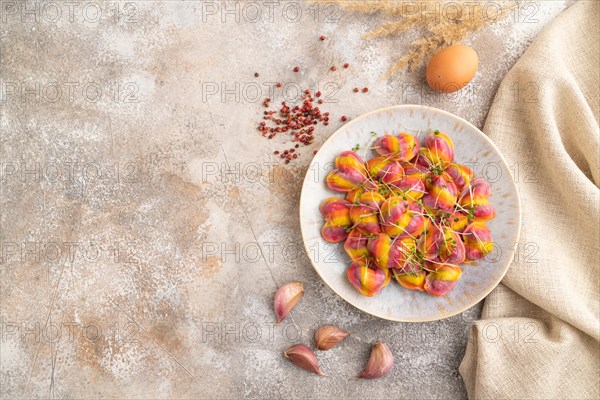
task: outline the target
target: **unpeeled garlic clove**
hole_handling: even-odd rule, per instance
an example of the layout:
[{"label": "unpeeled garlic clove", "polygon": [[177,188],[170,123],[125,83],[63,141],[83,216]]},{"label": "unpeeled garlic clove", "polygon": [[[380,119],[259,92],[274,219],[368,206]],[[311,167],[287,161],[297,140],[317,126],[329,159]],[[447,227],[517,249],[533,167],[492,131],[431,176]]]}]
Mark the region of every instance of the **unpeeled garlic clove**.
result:
[{"label": "unpeeled garlic clove", "polygon": [[331,325],[326,325],[318,328],[315,334],[315,347],[320,350],[328,350],[335,346],[349,335],[349,333],[338,327]]},{"label": "unpeeled garlic clove", "polygon": [[278,289],[274,297],[274,308],[277,319],[277,323],[280,323],[291,311],[302,297],[304,293],[303,283],[299,281],[294,281],[284,285]]},{"label": "unpeeled garlic clove", "polygon": [[326,375],[320,370],[316,356],[312,350],[305,345],[301,344],[297,344],[292,346],[284,352],[284,356],[290,360],[293,364],[310,372],[320,375]]},{"label": "unpeeled garlic clove", "polygon": [[393,366],[393,355],[387,345],[379,341],[377,341],[373,346],[368,363],[365,369],[359,374],[358,378],[370,379],[374,379],[382,377],[389,373]]}]

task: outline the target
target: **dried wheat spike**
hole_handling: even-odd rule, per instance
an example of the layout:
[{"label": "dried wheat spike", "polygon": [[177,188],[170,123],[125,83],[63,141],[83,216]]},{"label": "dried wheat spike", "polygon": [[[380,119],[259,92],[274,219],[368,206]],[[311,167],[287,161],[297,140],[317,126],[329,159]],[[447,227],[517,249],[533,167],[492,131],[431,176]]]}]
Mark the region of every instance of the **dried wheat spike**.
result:
[{"label": "dried wheat spike", "polygon": [[[372,39],[381,37],[398,36],[413,29],[424,29],[427,33],[425,37],[414,41],[410,44],[410,50],[396,61],[384,75],[386,79],[406,70],[412,71],[419,67],[427,59],[444,47],[464,41],[474,33],[507,17],[519,4],[515,1],[495,3],[499,8],[494,16],[490,11],[488,6],[487,10],[482,2],[464,1],[441,1],[437,0],[405,1],[381,0],[364,1],[352,0],[312,0],[317,3],[337,4],[344,9],[363,14],[380,14],[390,20],[382,23],[379,27],[364,35],[364,39]],[[440,13],[445,5],[448,5],[447,14]],[[450,18],[450,8],[455,12]]]}]

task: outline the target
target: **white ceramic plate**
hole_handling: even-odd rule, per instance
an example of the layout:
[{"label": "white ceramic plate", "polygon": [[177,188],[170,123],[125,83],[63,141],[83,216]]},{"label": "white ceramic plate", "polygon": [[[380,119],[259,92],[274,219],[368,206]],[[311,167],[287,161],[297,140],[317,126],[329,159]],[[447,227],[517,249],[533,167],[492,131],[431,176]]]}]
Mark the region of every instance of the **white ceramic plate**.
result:
[{"label": "white ceramic plate", "polygon": [[[514,181],[505,160],[491,140],[472,124],[450,113],[434,108],[417,105],[401,105],[373,111],[350,121],[332,135],[323,145],[312,161],[304,180],[300,203],[300,221],[305,248],[313,266],[324,282],[346,301],[367,313],[389,320],[409,322],[424,322],[446,318],[464,311],[479,302],[495,288],[505,274],[512,260],[519,236],[521,220],[519,199]],[[476,176],[482,176],[490,182],[493,192],[490,200],[497,213],[497,217],[488,222],[494,243],[494,251],[484,259],[474,263],[461,265],[464,273],[455,288],[445,296],[435,297],[423,292],[404,289],[394,280],[375,297],[362,296],[348,281],[345,270],[351,263],[343,248],[343,243],[333,244],[326,242],[321,235],[321,228],[324,222],[319,210],[320,203],[328,197],[344,197],[344,194],[332,191],[325,185],[325,177],[333,168],[335,158],[340,152],[351,149],[358,144],[365,149],[373,139],[371,132],[376,132],[378,136],[406,132],[416,135],[422,140],[432,130],[439,130],[449,135],[454,142],[456,161],[472,168]],[[366,161],[376,155],[372,150],[358,150],[358,154]]]}]

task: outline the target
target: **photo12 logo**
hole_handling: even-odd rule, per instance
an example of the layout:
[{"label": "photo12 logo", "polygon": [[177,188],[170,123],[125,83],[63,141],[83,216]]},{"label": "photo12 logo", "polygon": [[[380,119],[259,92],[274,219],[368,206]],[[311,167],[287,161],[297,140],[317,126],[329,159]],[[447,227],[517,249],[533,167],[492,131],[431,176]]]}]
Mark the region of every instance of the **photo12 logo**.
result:
[{"label": "photo12 logo", "polygon": [[56,81],[50,82],[42,82],[28,81],[14,82],[0,81],[0,104],[5,103],[14,102],[34,104],[45,103],[57,103],[61,102],[74,103],[78,102],[97,103],[102,100],[117,103],[139,103],[139,85],[135,82],[60,82]]},{"label": "photo12 logo", "polygon": [[302,101],[307,90],[312,93],[319,93],[319,103],[339,103],[337,96],[340,90],[340,83],[331,81],[318,83],[314,83],[310,85],[304,86],[297,82],[289,82],[285,83],[275,82],[264,82],[260,84],[257,82],[243,82],[239,81],[221,82],[216,82],[202,81],[200,87],[202,103],[215,102],[220,102],[224,104],[243,104],[262,103],[267,99],[275,101],[285,101],[286,103],[295,104]]},{"label": "photo12 logo", "polygon": [[227,321],[202,321],[201,326],[201,332],[202,336],[201,341],[204,344],[229,343],[233,344],[238,343],[272,343],[282,340],[287,343],[297,343],[305,339],[306,334],[300,326],[295,323],[288,321],[278,324],[274,322],[262,320],[236,320],[235,322]]},{"label": "photo12 logo", "polygon": [[98,184],[102,183],[129,184],[150,181],[150,172],[141,164],[133,161],[108,163],[93,160],[87,161],[70,161],[42,163],[35,161],[15,161],[1,160],[0,165],[0,183],[7,183],[18,182],[22,184],[36,184],[42,182],[48,184],[64,184],[68,185],[83,184]]},{"label": "photo12 logo", "polygon": [[58,322],[46,321],[42,323],[38,321],[2,321],[0,324],[0,337],[3,344],[8,342],[17,340],[25,343],[57,343],[64,342],[68,343],[85,342],[95,343],[103,339],[115,342],[128,343],[138,343],[139,326],[132,322],[128,322],[107,324],[96,321],[77,322],[73,321],[64,321]]},{"label": "photo12 logo", "polygon": [[315,22],[328,23],[337,23],[341,18],[340,5],[335,2],[282,1],[201,1],[201,21],[204,23],[212,23],[216,22],[223,23],[233,22],[238,23],[262,23],[266,22],[271,23],[277,22],[298,23],[302,21],[311,20]]},{"label": "photo12 logo", "polygon": [[42,262],[52,264],[74,263],[77,262],[88,264],[110,262],[122,264],[137,264],[139,261],[136,257],[135,247],[131,244],[109,243],[100,243],[92,241],[82,242],[67,242],[55,240],[57,241],[8,241],[0,242],[0,265],[5,264],[15,264],[38,263]]},{"label": "photo12 logo", "polygon": [[138,16],[139,6],[137,2],[128,1],[124,2],[118,1],[101,2],[87,1],[0,1],[0,23],[39,23],[56,24],[64,22],[94,24],[104,20],[130,24],[138,22]]}]

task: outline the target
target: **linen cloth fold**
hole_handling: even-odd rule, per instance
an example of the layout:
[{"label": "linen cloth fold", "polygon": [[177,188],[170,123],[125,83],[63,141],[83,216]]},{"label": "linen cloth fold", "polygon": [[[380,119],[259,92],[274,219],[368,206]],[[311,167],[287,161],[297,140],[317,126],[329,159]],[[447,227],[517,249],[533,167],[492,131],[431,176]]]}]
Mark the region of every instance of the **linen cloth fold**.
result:
[{"label": "linen cloth fold", "polygon": [[486,120],[484,131],[502,151],[513,171],[522,205],[522,229],[514,260],[503,281],[485,300],[481,319],[472,325],[465,356],[459,368],[470,399],[503,398],[537,398],[600,399],[600,274],[600,190],[600,131],[598,126],[600,101],[600,1],[580,1],[568,8],[544,29],[504,79]]}]

